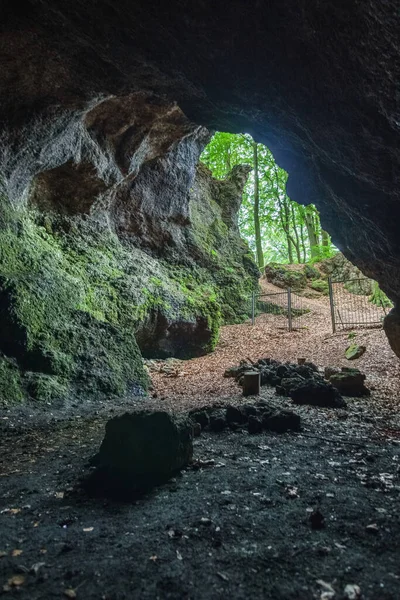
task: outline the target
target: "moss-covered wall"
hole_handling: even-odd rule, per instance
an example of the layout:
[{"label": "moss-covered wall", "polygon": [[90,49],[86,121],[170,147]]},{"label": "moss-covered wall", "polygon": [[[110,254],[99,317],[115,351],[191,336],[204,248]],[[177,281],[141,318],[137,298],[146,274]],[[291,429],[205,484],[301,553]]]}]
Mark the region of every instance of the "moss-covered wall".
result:
[{"label": "moss-covered wall", "polygon": [[172,256],[160,257],[140,247],[140,240],[117,235],[106,221],[86,215],[61,215],[54,211],[43,212],[37,208],[12,209],[5,196],[0,200],[0,405],[8,405],[30,398],[40,402],[52,402],[69,398],[83,400],[87,397],[141,395],[146,393],[148,382],[141,355],[157,357],[175,356],[185,358],[212,351],[216,344],[221,323],[239,322],[248,316],[250,291],[257,285],[258,273],[248,249],[236,233],[223,222],[220,204],[212,196],[218,192],[208,173],[200,172],[189,192],[190,220],[181,229],[185,242]]}]

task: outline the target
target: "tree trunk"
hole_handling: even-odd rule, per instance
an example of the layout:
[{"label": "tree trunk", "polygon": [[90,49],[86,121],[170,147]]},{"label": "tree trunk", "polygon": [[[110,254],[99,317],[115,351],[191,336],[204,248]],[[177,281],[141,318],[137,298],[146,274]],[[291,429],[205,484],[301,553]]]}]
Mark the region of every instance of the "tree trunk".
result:
[{"label": "tree trunk", "polygon": [[323,247],[328,248],[329,248],[330,244],[330,240],[329,235],[325,230],[321,229],[322,245]]},{"label": "tree trunk", "polygon": [[302,262],[300,252],[300,241],[299,236],[296,225],[295,213],[294,206],[293,202],[290,202],[291,211],[292,217],[292,223],[295,237],[295,241],[294,245],[296,250],[297,260],[299,264]]},{"label": "tree trunk", "polygon": [[261,234],[260,219],[259,214],[260,208],[259,185],[258,151],[257,144],[254,140],[253,143],[253,149],[254,171],[254,225],[256,246],[257,260],[258,265],[261,270],[264,266],[264,258],[262,246]]},{"label": "tree trunk", "polygon": [[312,259],[318,255],[318,240],[317,235],[315,230],[315,226],[313,216],[310,212],[306,209],[304,214],[306,227],[307,229],[310,246],[311,254]]}]

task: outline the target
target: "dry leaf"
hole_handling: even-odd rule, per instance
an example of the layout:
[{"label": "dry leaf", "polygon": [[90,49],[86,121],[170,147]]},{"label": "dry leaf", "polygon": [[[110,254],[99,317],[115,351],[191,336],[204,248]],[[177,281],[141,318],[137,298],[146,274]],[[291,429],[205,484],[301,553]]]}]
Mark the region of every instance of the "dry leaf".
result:
[{"label": "dry leaf", "polygon": [[83,528],[83,531],[86,532],[92,532],[94,529],[94,527],[89,527],[87,528]]},{"label": "dry leaf", "polygon": [[323,588],[323,590],[320,596],[320,600],[332,600],[336,597],[336,593],[331,584],[320,579],[315,582]]},{"label": "dry leaf", "polygon": [[361,598],[361,590],[359,586],[354,584],[347,584],[344,590],[344,597],[348,600],[357,600]]},{"label": "dry leaf", "polygon": [[41,549],[40,550],[40,554],[45,554],[47,553],[47,549],[43,548]]},{"label": "dry leaf", "polygon": [[17,575],[15,575],[8,580],[8,585],[12,587],[17,587],[22,586],[25,581],[25,575],[19,574]]},{"label": "dry leaf", "polygon": [[156,562],[158,560],[158,556],[157,555],[153,555],[149,557],[149,561],[150,560],[154,562]]},{"label": "dry leaf", "polygon": [[23,550],[19,549],[15,549],[11,552],[11,556],[14,557],[16,557],[20,556],[23,552]]},{"label": "dry leaf", "polygon": [[58,499],[63,499],[64,497],[64,493],[63,491],[61,492],[57,492],[55,493],[55,497]]},{"label": "dry leaf", "polygon": [[70,599],[75,599],[77,596],[76,592],[74,589],[70,588],[65,590],[64,591],[64,596],[65,596]]},{"label": "dry leaf", "polygon": [[177,559],[181,561],[183,560],[183,558],[180,552],[177,549],[176,553]]}]

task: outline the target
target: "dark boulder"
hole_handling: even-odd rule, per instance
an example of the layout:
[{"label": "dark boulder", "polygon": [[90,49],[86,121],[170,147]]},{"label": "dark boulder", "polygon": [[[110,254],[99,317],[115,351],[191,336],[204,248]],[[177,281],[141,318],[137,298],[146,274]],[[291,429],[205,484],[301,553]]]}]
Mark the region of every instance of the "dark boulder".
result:
[{"label": "dark boulder", "polygon": [[212,413],[211,412],[209,426],[211,431],[216,432],[220,432],[224,430],[227,426],[227,422],[226,420],[225,413],[223,410],[219,410]]},{"label": "dark boulder", "polygon": [[296,386],[292,388],[289,395],[295,404],[307,404],[317,406],[335,408],[342,408],[346,407],[346,404],[339,392],[332,384],[322,381],[314,379],[300,382]]},{"label": "dark boulder", "polygon": [[210,423],[210,419],[209,414],[205,411],[207,410],[196,410],[198,411],[193,411],[189,413],[189,415],[192,421],[200,425],[202,429],[206,428],[209,424]]},{"label": "dark boulder", "polygon": [[301,427],[301,421],[300,416],[293,412],[289,410],[282,410],[278,411],[269,411],[265,412],[262,418],[262,421],[264,429],[278,433],[283,433],[289,430],[295,431],[299,431]]},{"label": "dark boulder", "polygon": [[251,415],[249,416],[248,425],[248,432],[251,434],[258,434],[262,432],[263,428],[263,423],[261,418],[256,416]]},{"label": "dark boulder", "polygon": [[346,368],[342,368],[342,372],[338,373],[332,374],[329,380],[332,385],[339,390],[339,392],[346,396],[357,397],[370,395],[370,391],[364,384],[366,376],[357,369]]},{"label": "dark boulder", "polygon": [[118,495],[126,493],[144,491],[166,481],[191,462],[193,453],[192,437],[193,430],[191,421],[186,418],[174,416],[162,411],[156,412],[143,411],[134,413],[126,413],[110,420],[106,426],[106,432],[97,459],[97,470],[91,480],[95,487],[102,487],[105,493]]},{"label": "dark boulder", "polygon": [[247,420],[247,416],[245,412],[242,408],[231,405],[227,407],[226,412],[226,420],[228,424],[234,423],[239,424],[245,423]]}]

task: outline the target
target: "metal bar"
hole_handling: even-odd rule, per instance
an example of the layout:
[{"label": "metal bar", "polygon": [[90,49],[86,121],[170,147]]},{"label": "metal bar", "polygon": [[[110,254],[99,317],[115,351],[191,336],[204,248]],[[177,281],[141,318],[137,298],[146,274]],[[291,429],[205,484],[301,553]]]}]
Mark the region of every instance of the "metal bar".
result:
[{"label": "metal bar", "polygon": [[291,307],[292,301],[291,292],[291,288],[289,287],[287,291],[288,301],[288,321],[289,331],[292,332],[292,305]]},{"label": "metal bar", "polygon": [[332,328],[334,334],[336,331],[335,312],[334,301],[333,291],[332,280],[330,276],[328,279],[330,305],[331,314]]},{"label": "metal bar", "polygon": [[252,324],[254,327],[255,323],[255,293],[253,290],[252,297]]}]

